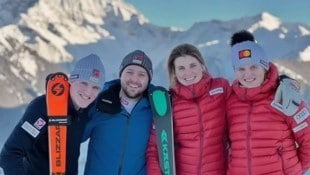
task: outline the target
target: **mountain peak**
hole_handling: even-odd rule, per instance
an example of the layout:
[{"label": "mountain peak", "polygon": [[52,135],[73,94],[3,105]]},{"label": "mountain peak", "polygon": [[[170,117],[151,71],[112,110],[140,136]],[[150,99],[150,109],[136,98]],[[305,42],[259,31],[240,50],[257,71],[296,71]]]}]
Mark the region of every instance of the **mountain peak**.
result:
[{"label": "mountain peak", "polygon": [[282,23],[280,19],[267,12],[263,12],[256,18],[258,18],[257,22],[251,26],[249,30],[252,31],[254,31],[258,29],[259,28],[264,28],[270,31],[272,31],[279,28],[281,24]]},{"label": "mountain peak", "polygon": [[149,23],[149,21],[144,15],[137,11],[137,9],[133,6],[132,5],[122,1],[121,1],[116,5],[114,2],[114,7],[117,7],[114,10],[117,15],[117,10],[119,11],[122,16],[124,20],[124,21],[128,21],[133,17],[137,18],[138,21],[140,25],[141,24]]},{"label": "mountain peak", "polygon": [[262,12],[261,14],[261,18],[263,21],[267,21],[276,23],[280,23],[281,21],[279,18],[267,12]]},{"label": "mountain peak", "polygon": [[278,18],[274,16],[267,12],[263,12],[261,15],[261,21],[259,22],[261,26],[266,28],[267,29],[271,31],[277,28],[281,25],[281,20]]}]

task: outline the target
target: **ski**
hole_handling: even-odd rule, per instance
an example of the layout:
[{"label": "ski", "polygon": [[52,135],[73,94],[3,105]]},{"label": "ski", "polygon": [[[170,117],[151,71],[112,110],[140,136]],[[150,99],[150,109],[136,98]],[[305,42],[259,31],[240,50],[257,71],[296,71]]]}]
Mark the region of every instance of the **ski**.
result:
[{"label": "ski", "polygon": [[174,144],[173,123],[173,119],[171,103],[170,96],[169,92],[164,88],[160,86],[158,86],[154,88],[149,92],[149,97],[151,106],[153,113],[153,117],[154,121],[157,140],[158,153],[161,170],[163,175],[176,175],[175,167]]},{"label": "ski", "polygon": [[69,88],[68,77],[63,73],[58,72],[53,74],[52,74],[47,77],[46,94],[46,98],[48,121],[48,130],[49,152],[50,175],[65,175],[66,171],[66,155],[67,129],[68,119],[67,115],[68,103]]}]

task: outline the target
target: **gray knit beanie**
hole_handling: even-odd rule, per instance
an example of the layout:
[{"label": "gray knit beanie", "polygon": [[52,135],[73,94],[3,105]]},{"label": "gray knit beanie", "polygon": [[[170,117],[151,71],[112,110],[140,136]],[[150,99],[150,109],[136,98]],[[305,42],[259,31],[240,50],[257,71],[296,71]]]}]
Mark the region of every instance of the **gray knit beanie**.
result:
[{"label": "gray knit beanie", "polygon": [[235,70],[246,65],[251,65],[256,64],[261,66],[265,69],[268,70],[269,68],[269,60],[266,55],[264,51],[260,45],[255,42],[251,41],[243,41],[245,42],[238,43],[232,46],[231,56],[232,60],[233,66]]},{"label": "gray knit beanie", "polygon": [[127,66],[132,65],[137,65],[143,67],[146,71],[148,74],[150,82],[153,76],[152,63],[150,59],[143,51],[139,50],[136,50],[132,52],[125,56],[120,66],[120,71],[119,75],[120,77],[122,72]]},{"label": "gray knit beanie", "polygon": [[105,71],[104,66],[99,56],[98,56],[94,54],[91,54],[77,61],[70,75],[69,81],[72,82],[76,80],[80,80],[88,82],[93,83],[102,88],[105,82]]}]

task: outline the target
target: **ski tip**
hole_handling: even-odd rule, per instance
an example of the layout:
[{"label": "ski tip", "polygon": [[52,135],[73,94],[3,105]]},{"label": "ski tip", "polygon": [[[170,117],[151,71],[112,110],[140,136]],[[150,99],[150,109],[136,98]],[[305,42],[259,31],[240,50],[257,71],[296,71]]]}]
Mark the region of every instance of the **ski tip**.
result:
[{"label": "ski tip", "polygon": [[53,80],[57,77],[61,78],[62,76],[63,78],[63,79],[67,81],[68,79],[68,77],[65,73],[61,72],[55,72],[57,73],[52,73],[47,76],[48,81],[49,80]]},{"label": "ski tip", "polygon": [[169,91],[165,88],[161,86],[156,86],[152,87],[149,91],[150,94],[154,92],[155,91],[159,91],[157,90],[162,91],[168,92]]}]

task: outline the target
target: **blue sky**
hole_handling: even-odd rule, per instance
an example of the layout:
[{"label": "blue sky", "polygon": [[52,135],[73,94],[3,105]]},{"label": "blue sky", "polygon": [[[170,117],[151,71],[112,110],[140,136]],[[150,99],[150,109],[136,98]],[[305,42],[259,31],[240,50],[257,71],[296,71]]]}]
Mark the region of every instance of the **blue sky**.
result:
[{"label": "blue sky", "polygon": [[266,11],[286,22],[299,22],[310,25],[310,0],[235,0],[123,0],[131,4],[154,24],[161,26],[174,26],[186,29],[188,28],[196,22],[203,21],[208,21],[213,19],[217,19],[226,21],[227,20],[240,18],[248,16],[253,16],[265,11]]}]

